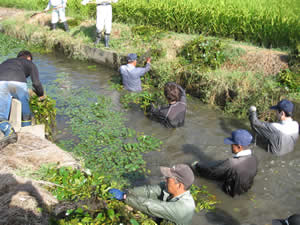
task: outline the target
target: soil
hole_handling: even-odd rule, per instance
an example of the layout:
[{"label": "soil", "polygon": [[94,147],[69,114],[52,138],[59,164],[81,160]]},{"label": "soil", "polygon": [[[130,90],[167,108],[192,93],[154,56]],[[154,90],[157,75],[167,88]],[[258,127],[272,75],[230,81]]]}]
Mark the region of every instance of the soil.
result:
[{"label": "soil", "polygon": [[57,199],[42,187],[51,186],[56,184],[24,177],[30,177],[44,164],[56,164],[60,166],[71,166],[74,168],[79,168],[80,164],[69,153],[64,151],[48,140],[40,138],[28,133],[18,133],[18,142],[7,146],[0,151],[1,156],[0,159],[0,225],[25,224],[33,224],[31,225],[45,224],[49,224],[50,213],[49,209],[58,205]]}]

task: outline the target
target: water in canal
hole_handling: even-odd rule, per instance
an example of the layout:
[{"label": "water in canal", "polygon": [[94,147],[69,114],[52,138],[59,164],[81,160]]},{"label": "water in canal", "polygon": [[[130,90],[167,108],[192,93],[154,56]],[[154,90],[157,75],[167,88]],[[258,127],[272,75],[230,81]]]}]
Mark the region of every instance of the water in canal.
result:
[{"label": "water in canal", "polygon": [[[256,225],[271,224],[272,218],[282,218],[294,213],[300,213],[300,143],[298,142],[295,151],[283,157],[274,156],[257,147],[252,148],[259,161],[259,169],[252,188],[247,194],[231,198],[223,193],[218,183],[199,177],[195,180],[196,185],[207,185],[210,193],[215,194],[220,201],[215,212],[201,212],[194,216],[193,225],[217,224],[221,225],[256,224]],[[232,130],[243,128],[249,129],[249,124],[247,120],[243,121],[224,117],[221,112],[202,104],[196,100],[189,100],[185,126],[177,129],[166,129],[159,124],[145,118],[142,111],[132,110],[127,111],[128,126],[135,129],[160,138],[164,143],[161,152],[148,153],[145,158],[152,172],[148,182],[152,184],[160,181],[159,165],[170,166],[177,163],[190,163],[204,157],[212,159],[224,159],[231,156],[231,147],[223,144],[223,138],[230,136]],[[114,71],[98,65],[93,69],[87,69],[91,64],[72,60],[56,55],[36,55],[34,61],[39,68],[41,80],[45,84],[50,81],[56,79],[56,74],[64,72],[69,74],[66,84],[75,87],[88,87],[98,93],[111,97],[117,108],[122,108],[119,102],[119,92],[109,89],[108,81],[118,73]],[[58,129],[62,129],[64,125],[64,117],[58,117]],[[300,122],[300,112],[299,108],[296,117]],[[60,140],[68,136],[60,135]]]}]

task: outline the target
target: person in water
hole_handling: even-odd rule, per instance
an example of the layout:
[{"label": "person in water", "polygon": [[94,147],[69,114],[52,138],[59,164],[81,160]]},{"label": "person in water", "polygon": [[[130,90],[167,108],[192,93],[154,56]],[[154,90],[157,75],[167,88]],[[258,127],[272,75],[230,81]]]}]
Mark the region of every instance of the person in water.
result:
[{"label": "person in water", "polygon": [[279,156],[292,152],[295,146],[297,140],[299,136],[299,126],[298,122],[294,121],[292,117],[294,107],[293,103],[285,99],[281,101],[276,105],[270,108],[276,111],[277,118],[279,122],[275,122],[271,123],[267,122],[262,122],[258,120],[256,112],[256,106],[251,106],[249,110],[249,114],[250,114],[249,118],[252,128],[255,132],[266,140],[268,144],[268,151]]},{"label": "person in water", "polygon": [[130,189],[126,192],[116,189],[110,189],[109,192],[118,200],[123,200],[127,204],[138,210],[139,210],[153,217],[167,220],[182,225],[187,225],[191,224],[195,209],[195,202],[189,190],[194,181],[194,176],[193,172],[189,166],[185,164],[178,164],[170,168],[166,167],[160,167],[161,172],[165,177],[167,181],[157,185],[149,185],[137,187]]},{"label": "person in water", "polygon": [[165,85],[164,89],[164,93],[167,100],[169,104],[166,106],[160,106],[156,109],[152,104],[150,110],[147,112],[150,119],[157,121],[161,123],[166,127],[170,128],[174,128],[184,126],[186,110],[186,97],[185,90],[179,85],[173,82],[169,82]]},{"label": "person in water", "polygon": [[208,162],[196,161],[191,166],[199,175],[204,176],[211,179],[219,180],[223,182],[223,191],[233,197],[237,194],[239,195],[249,190],[253,184],[254,178],[257,174],[257,170],[258,162],[252,151],[249,147],[253,139],[251,134],[246,130],[241,129],[232,132],[232,137],[224,139],[224,144],[231,144],[232,153],[232,157],[225,160]]}]

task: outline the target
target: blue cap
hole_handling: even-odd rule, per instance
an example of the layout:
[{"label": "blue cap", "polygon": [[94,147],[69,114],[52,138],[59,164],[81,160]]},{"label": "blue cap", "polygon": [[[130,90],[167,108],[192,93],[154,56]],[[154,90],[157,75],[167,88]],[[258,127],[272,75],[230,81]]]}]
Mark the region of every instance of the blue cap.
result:
[{"label": "blue cap", "polygon": [[247,146],[251,144],[252,140],[253,139],[251,134],[246,130],[241,129],[232,132],[232,137],[230,138],[225,138],[224,141],[225,144],[234,144],[243,146]]},{"label": "blue cap", "polygon": [[277,103],[278,104],[269,108],[272,109],[286,112],[287,113],[290,115],[292,115],[293,110],[294,106],[293,103],[288,100],[284,99]]},{"label": "blue cap", "polygon": [[127,59],[130,63],[130,61],[134,61],[137,60],[137,54],[133,53],[131,53],[127,55]]}]

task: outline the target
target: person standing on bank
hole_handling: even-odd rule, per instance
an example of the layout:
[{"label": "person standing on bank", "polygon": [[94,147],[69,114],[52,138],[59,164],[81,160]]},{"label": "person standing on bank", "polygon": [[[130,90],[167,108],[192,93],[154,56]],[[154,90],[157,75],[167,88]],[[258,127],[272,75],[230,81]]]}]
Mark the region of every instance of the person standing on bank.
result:
[{"label": "person standing on bank", "polygon": [[29,103],[29,95],[27,85],[27,77],[31,76],[32,83],[35,93],[40,97],[41,101],[44,97],[44,91],[41,83],[39,79],[39,75],[37,67],[33,64],[32,59],[32,54],[28,51],[22,51],[18,53],[17,58],[8,59],[1,64],[0,65],[0,129],[5,137],[0,140],[0,149],[11,143],[17,142],[17,136],[14,130],[11,125],[8,121],[11,107],[12,98],[15,98],[21,101],[22,107],[22,127],[31,125],[31,113]]},{"label": "person standing on bank", "polygon": [[299,136],[299,126],[298,122],[292,120],[292,115],[294,107],[293,103],[285,99],[281,101],[276,105],[271,107],[270,109],[276,110],[277,120],[278,118],[279,122],[270,123],[266,122],[262,122],[258,120],[256,112],[256,106],[251,106],[249,110],[249,114],[250,114],[249,118],[252,128],[257,134],[261,136],[267,141],[268,145],[268,151],[275,154],[279,156],[286,154],[293,151],[294,147]]},{"label": "person standing on bank", "polygon": [[147,62],[145,67],[141,68],[142,67],[136,67],[137,63],[137,55],[134,53],[129,53],[127,57],[128,64],[120,66],[120,73],[122,77],[122,82],[126,90],[134,92],[138,92],[142,91],[141,81],[140,77],[145,75],[143,74],[147,73],[151,68],[151,58],[147,58]]},{"label": "person standing on bank", "polygon": [[180,225],[187,225],[191,224],[195,209],[195,202],[189,190],[194,181],[194,176],[193,172],[189,166],[184,164],[177,164],[171,168],[165,167],[160,167],[160,171],[166,177],[166,182],[164,182],[159,185],[148,185],[137,187],[130,189],[126,192],[116,189],[110,189],[109,191],[115,199],[123,201],[134,208],[160,220],[165,219]]},{"label": "person standing on bank", "polygon": [[[109,43],[110,35],[112,27],[112,8],[111,3],[116,3],[119,1],[117,0],[96,0],[97,7],[96,10],[97,10],[96,17],[96,39],[94,43],[96,46],[102,39],[102,31],[105,30],[104,35],[104,39],[105,47],[109,48]],[[91,1],[89,0],[83,0],[80,4],[85,5]]]},{"label": "person standing on bank", "polygon": [[252,151],[248,148],[252,141],[252,135],[246,130],[240,129],[232,132],[232,137],[224,139],[224,144],[230,144],[232,149],[233,157],[228,159],[224,160],[209,162],[204,162],[198,161],[194,162],[191,166],[198,174],[212,179],[223,181],[223,191],[233,197],[237,194],[239,195],[249,190],[253,183],[255,175],[256,177],[258,163],[256,157],[252,153]]},{"label": "person standing on bank", "polygon": [[166,127],[170,128],[174,128],[183,126],[184,125],[186,110],[186,95],[184,89],[179,85],[173,82],[169,82],[165,85],[164,89],[164,93],[169,105],[167,106],[162,107],[154,108],[152,104],[151,105],[150,111],[148,112],[148,116],[152,119],[161,123]]},{"label": "person standing on bank", "polygon": [[44,11],[48,11],[52,6],[54,8],[52,12],[51,25],[51,30],[55,30],[56,28],[56,26],[59,21],[60,20],[64,25],[65,31],[69,32],[69,27],[66,18],[65,13],[65,9],[67,4],[67,0],[49,0],[48,4]]}]

